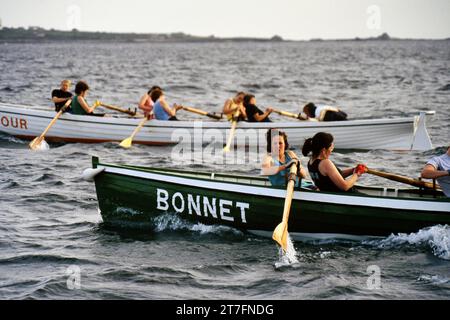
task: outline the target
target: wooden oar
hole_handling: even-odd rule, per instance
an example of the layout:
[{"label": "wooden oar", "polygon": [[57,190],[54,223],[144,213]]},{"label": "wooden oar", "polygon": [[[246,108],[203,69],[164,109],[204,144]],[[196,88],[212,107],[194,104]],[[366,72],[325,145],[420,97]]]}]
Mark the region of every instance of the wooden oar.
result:
[{"label": "wooden oar", "polygon": [[295,178],[297,175],[297,164],[293,164],[290,169],[289,177],[289,181],[287,185],[287,189],[284,206],[282,221],[275,229],[273,233],[272,237],[282,248],[285,252],[287,251],[288,237],[288,222],[295,184]]},{"label": "wooden oar", "polygon": [[301,120],[305,120],[302,116],[301,118],[301,114],[296,114],[285,111],[274,109],[273,108],[273,112],[274,112],[280,115],[297,119]]},{"label": "wooden oar", "polygon": [[32,140],[29,145],[30,149],[35,150],[39,150],[41,147],[42,142],[45,141],[44,138],[47,133],[57,120],[71,103],[73,99],[69,99],[55,116],[40,136]]},{"label": "wooden oar", "polygon": [[388,179],[395,181],[400,182],[421,188],[425,188],[439,190],[439,188],[433,186],[433,183],[428,182],[415,179],[395,174],[383,172],[371,169],[368,169],[367,172],[374,175]]},{"label": "wooden oar", "polygon": [[222,119],[222,114],[218,115],[214,113],[209,113],[205,111],[198,109],[190,107],[182,106],[182,109],[186,111],[192,112],[197,114],[207,116],[211,118],[219,120]]},{"label": "wooden oar", "polygon": [[234,114],[232,119],[232,123],[230,132],[227,143],[223,150],[223,152],[228,152],[230,151],[230,147],[233,140],[237,124],[237,119],[239,118],[240,114],[239,108]]},{"label": "wooden oar", "polygon": [[129,109],[125,109],[115,106],[107,104],[105,104],[101,102],[99,102],[100,106],[104,107],[108,109],[124,113],[128,114],[132,116],[135,116],[136,114],[136,107],[134,112]]},{"label": "wooden oar", "polygon": [[140,122],[131,135],[131,136],[121,141],[121,142],[119,145],[124,148],[130,148],[132,144],[132,141],[135,136],[140,130],[144,125],[146,122],[150,120],[149,117],[144,117]]}]

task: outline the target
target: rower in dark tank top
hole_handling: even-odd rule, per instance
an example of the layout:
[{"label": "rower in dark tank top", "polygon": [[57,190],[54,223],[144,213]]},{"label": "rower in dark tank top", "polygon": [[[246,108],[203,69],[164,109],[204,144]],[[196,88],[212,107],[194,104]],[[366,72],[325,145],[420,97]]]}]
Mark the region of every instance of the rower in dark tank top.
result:
[{"label": "rower in dark tank top", "polygon": [[[354,191],[353,186],[361,175],[367,171],[367,167],[364,165],[358,165],[354,168],[349,168],[341,171],[329,158],[334,148],[333,137],[331,134],[323,132],[318,132],[314,137],[306,139],[302,149],[303,156],[311,155],[308,165],[308,170],[313,181],[316,186],[320,191],[333,192],[350,192]],[[350,177],[349,180],[345,178]]]}]

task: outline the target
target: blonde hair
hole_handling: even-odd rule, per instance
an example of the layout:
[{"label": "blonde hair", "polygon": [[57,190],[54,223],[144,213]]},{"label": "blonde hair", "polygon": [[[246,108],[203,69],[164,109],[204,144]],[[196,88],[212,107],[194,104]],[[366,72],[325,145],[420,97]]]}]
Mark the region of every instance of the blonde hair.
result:
[{"label": "blonde hair", "polygon": [[65,83],[66,83],[70,86],[71,85],[71,81],[67,79],[65,79],[61,81],[61,85]]}]

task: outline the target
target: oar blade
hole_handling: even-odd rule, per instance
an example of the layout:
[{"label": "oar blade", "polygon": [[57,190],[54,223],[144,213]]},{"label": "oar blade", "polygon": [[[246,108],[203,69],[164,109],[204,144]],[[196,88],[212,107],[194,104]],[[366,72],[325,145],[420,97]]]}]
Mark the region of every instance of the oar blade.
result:
[{"label": "oar blade", "polygon": [[288,236],[287,228],[287,224],[283,222],[281,222],[275,229],[272,236],[272,239],[276,241],[282,248],[285,252],[287,249],[288,242],[287,239],[287,234]]},{"label": "oar blade", "polygon": [[130,137],[125,139],[119,144],[122,147],[127,149],[131,147],[132,145],[132,138]]},{"label": "oar blade", "polygon": [[37,137],[31,141],[29,145],[29,148],[34,151],[43,150],[47,150],[50,148],[49,146],[44,139],[44,137]]}]

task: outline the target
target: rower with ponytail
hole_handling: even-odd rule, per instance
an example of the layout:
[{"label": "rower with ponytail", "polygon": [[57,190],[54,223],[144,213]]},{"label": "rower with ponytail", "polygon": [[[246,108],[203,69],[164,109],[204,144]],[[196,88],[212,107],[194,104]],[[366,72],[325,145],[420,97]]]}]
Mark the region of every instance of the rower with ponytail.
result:
[{"label": "rower with ponytail", "polygon": [[[341,171],[329,158],[334,148],[334,138],[331,134],[323,132],[319,132],[311,138],[305,140],[302,150],[303,155],[306,156],[310,155],[310,159],[308,162],[308,171],[316,186],[322,191],[336,192],[349,191],[354,191],[353,186],[361,175],[367,171],[367,167],[364,165],[359,165],[354,168],[349,168]],[[346,180],[347,177],[351,177],[350,178]]]}]

